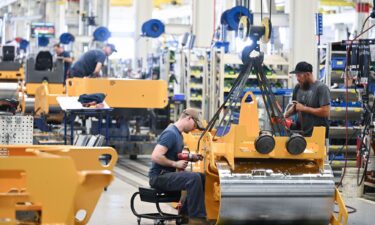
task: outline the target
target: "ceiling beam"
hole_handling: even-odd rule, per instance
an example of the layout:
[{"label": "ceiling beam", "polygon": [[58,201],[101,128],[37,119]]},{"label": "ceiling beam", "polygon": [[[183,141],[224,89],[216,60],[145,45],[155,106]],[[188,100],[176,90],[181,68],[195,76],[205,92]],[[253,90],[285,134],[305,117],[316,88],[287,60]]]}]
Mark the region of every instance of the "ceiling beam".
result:
[{"label": "ceiling beam", "polygon": [[5,7],[17,1],[18,0],[1,0],[0,3],[0,9]]}]

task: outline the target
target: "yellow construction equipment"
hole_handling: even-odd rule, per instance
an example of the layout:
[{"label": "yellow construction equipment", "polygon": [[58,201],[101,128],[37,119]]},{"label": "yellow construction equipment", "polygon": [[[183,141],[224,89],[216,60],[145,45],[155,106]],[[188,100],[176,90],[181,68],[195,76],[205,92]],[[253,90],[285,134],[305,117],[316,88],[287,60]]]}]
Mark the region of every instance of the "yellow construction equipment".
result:
[{"label": "yellow construction equipment", "polygon": [[[102,191],[110,184],[113,179],[112,170],[118,158],[116,151],[112,148],[92,148],[68,146],[38,146],[36,145],[14,146],[0,145],[0,224],[47,224],[72,225],[87,224],[96,205]],[[30,221],[18,221],[21,219],[16,217],[16,213],[21,211],[34,212],[36,216]],[[99,161],[103,157],[110,160],[105,163]]]},{"label": "yellow construction equipment", "polygon": [[[299,154],[289,153],[286,146],[289,137],[274,137],[275,145],[272,151],[268,153],[262,153],[258,152],[255,145],[260,132],[258,120],[258,111],[256,97],[249,91],[243,98],[241,103],[239,125],[231,124],[229,132],[220,138],[215,135],[215,130],[205,133],[198,146],[199,139],[202,133],[195,131],[184,136],[185,142],[191,151],[196,149],[196,153],[203,154],[205,159],[193,166],[193,170],[201,172],[206,174],[205,198],[207,215],[208,219],[216,221],[216,224],[299,224],[332,224],[336,225],[347,224],[348,214],[339,192],[335,187],[332,170],[326,160],[325,133],[325,127],[315,127],[312,136],[305,138],[307,144],[305,150]],[[335,203],[338,204],[339,213],[336,217],[333,208]],[[246,102],[247,96],[251,96],[252,102]]]},{"label": "yellow construction equipment", "polygon": [[73,79],[68,79],[66,83],[68,96],[78,96],[82,94],[102,93],[106,94],[106,101],[109,106],[113,108],[164,108],[168,103],[168,92],[167,83],[162,80],[135,80],[111,78],[71,78]]},{"label": "yellow construction equipment", "polygon": [[34,112],[38,115],[44,114],[48,115],[51,109],[55,109],[60,108],[56,99],[59,96],[79,96],[83,94],[103,93],[107,95],[105,100],[110,107],[115,108],[164,108],[168,103],[168,90],[166,82],[161,80],[134,80],[107,78],[72,78],[67,80],[66,91],[62,84],[51,84],[44,82],[41,84],[26,84],[27,95],[35,96]]},{"label": "yellow construction equipment", "polygon": [[9,71],[1,70],[0,73],[0,79],[3,80],[13,80],[15,81],[24,80],[24,69],[21,65],[17,70],[7,70]]}]

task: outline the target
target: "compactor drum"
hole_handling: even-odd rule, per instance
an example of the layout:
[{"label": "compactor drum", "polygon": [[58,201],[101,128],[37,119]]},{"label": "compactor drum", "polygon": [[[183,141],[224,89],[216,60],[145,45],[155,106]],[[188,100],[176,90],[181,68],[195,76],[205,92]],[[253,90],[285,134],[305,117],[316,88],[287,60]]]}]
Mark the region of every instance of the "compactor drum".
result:
[{"label": "compactor drum", "polygon": [[[239,124],[231,124],[229,132],[221,137],[217,137],[215,129],[201,133],[197,131],[185,135],[184,139],[190,150],[205,156],[204,161],[197,163],[193,166],[193,170],[205,173],[206,179],[205,194],[207,217],[218,224],[276,225],[280,224],[287,225],[338,225],[347,223],[347,211],[338,191],[335,187],[332,170],[326,161],[325,132],[325,127],[315,127],[311,137],[303,137],[306,142],[305,150],[298,154],[292,149],[287,149],[290,136],[272,136],[275,142],[272,151],[259,151],[256,146],[256,142],[259,138],[259,127],[256,98],[252,93],[246,93],[241,103]],[[339,215],[334,214],[334,203],[338,203]],[[244,102],[250,96],[252,100],[251,102]]]}]

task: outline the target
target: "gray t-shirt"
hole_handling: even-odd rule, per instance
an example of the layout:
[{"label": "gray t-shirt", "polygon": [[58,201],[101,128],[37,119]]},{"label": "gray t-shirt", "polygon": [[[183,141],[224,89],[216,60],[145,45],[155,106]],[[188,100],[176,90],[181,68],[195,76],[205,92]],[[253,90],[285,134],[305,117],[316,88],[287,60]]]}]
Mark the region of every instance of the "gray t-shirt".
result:
[{"label": "gray t-shirt", "polygon": [[[158,139],[157,144],[159,144],[167,148],[168,149],[165,155],[166,158],[173,161],[178,161],[178,153],[182,152],[184,145],[183,140],[183,136],[175,125],[171,125],[165,129],[161,134]],[[153,162],[152,163],[149,173],[149,178],[159,175],[162,171],[171,172],[175,172],[176,170],[175,168],[171,167],[166,167]]]},{"label": "gray t-shirt", "polygon": [[83,54],[73,65],[71,69],[72,73],[73,76],[82,77],[86,76],[90,76],[95,70],[96,66],[98,62],[104,64],[106,57],[105,53],[101,50],[100,50],[94,49],[96,50],[90,50]]},{"label": "gray t-shirt", "polygon": [[[323,106],[329,105],[331,100],[330,96],[330,92],[328,86],[323,83],[316,81],[315,83],[311,84],[309,90],[303,90],[298,83],[293,92],[292,99],[297,101],[302,104],[309,107],[316,108]],[[328,137],[329,122],[328,118],[320,117],[310,114],[302,112],[301,114],[298,114],[298,119],[297,124],[298,128],[302,129],[304,136],[312,136],[313,126],[322,126],[326,127],[326,137]]]}]

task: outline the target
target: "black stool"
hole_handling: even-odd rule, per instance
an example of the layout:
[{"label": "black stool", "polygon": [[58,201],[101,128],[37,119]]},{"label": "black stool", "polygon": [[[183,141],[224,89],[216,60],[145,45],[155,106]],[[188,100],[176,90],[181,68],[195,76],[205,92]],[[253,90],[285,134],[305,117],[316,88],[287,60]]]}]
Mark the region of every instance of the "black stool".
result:
[{"label": "black stool", "polygon": [[[165,213],[161,211],[159,203],[179,202],[181,195],[181,191],[175,192],[166,192],[150,188],[139,187],[139,192],[134,193],[131,199],[131,209],[133,213],[137,218],[138,225],[141,223],[141,218],[151,219],[155,221],[154,224],[157,225],[164,225],[164,221],[172,220],[176,220],[176,224],[178,225],[182,224],[182,216],[173,214]],[[135,211],[134,204],[134,200],[137,195],[140,195],[141,202],[147,202],[156,204],[157,213],[150,213],[140,214]]]}]

